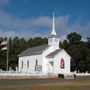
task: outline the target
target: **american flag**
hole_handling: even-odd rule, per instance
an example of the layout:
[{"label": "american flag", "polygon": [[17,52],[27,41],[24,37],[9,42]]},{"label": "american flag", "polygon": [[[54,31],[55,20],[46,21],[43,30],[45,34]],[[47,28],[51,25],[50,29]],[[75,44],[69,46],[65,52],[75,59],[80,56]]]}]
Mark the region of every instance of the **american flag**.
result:
[{"label": "american flag", "polygon": [[1,43],[2,49],[0,50],[7,50],[7,46],[8,42],[7,39],[4,39]]},{"label": "american flag", "polygon": [[8,41],[7,43],[7,39],[6,39],[1,42],[1,46],[6,45],[7,45]]}]

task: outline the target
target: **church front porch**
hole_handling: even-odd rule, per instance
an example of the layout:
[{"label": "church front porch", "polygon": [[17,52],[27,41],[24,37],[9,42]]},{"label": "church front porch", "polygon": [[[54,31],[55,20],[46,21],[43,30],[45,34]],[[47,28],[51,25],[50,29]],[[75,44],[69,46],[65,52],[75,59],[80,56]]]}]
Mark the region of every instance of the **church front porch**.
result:
[{"label": "church front porch", "polygon": [[48,66],[48,75],[51,75],[52,76],[54,72],[54,62],[53,61],[49,61]]}]

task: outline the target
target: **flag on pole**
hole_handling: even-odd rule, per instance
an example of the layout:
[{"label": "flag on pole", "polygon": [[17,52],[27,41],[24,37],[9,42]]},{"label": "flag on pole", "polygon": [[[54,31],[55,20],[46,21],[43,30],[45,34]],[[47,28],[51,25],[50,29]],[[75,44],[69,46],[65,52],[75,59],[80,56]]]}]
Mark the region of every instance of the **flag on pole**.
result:
[{"label": "flag on pole", "polygon": [[1,42],[0,46],[2,46],[1,52],[3,50],[7,50],[7,46],[8,42],[7,39],[5,39]]},{"label": "flag on pole", "polygon": [[7,40],[4,40],[1,42],[1,46],[6,45],[7,45]]},{"label": "flag on pole", "polygon": [[3,50],[7,50],[7,64],[6,69],[8,72],[8,64],[9,52],[9,42],[7,38],[6,38],[1,42],[0,46],[2,46],[1,52]]}]

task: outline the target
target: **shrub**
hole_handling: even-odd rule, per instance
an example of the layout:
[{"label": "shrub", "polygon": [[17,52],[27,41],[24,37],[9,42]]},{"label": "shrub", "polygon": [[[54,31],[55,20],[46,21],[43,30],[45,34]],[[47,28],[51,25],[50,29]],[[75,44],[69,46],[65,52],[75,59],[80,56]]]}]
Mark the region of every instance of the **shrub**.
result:
[{"label": "shrub", "polygon": [[64,74],[58,74],[59,79],[60,78],[64,78]]}]

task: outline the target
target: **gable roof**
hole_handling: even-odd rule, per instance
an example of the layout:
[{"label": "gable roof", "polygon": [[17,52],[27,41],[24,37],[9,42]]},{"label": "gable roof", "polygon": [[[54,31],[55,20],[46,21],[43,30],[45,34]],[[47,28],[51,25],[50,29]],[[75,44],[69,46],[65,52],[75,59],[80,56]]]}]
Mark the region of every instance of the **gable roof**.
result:
[{"label": "gable roof", "polygon": [[52,58],[60,52],[64,51],[71,59],[71,56],[63,49],[58,49],[56,50],[53,52],[52,52],[45,57],[50,58]]},{"label": "gable roof", "polygon": [[29,48],[19,54],[18,57],[28,56],[33,55],[44,53],[42,52],[50,46],[46,44],[45,45],[37,46],[38,47]]},{"label": "gable roof", "polygon": [[59,49],[55,50],[54,52],[52,52],[45,57],[51,58],[55,56],[58,52],[60,52],[61,49]]}]

